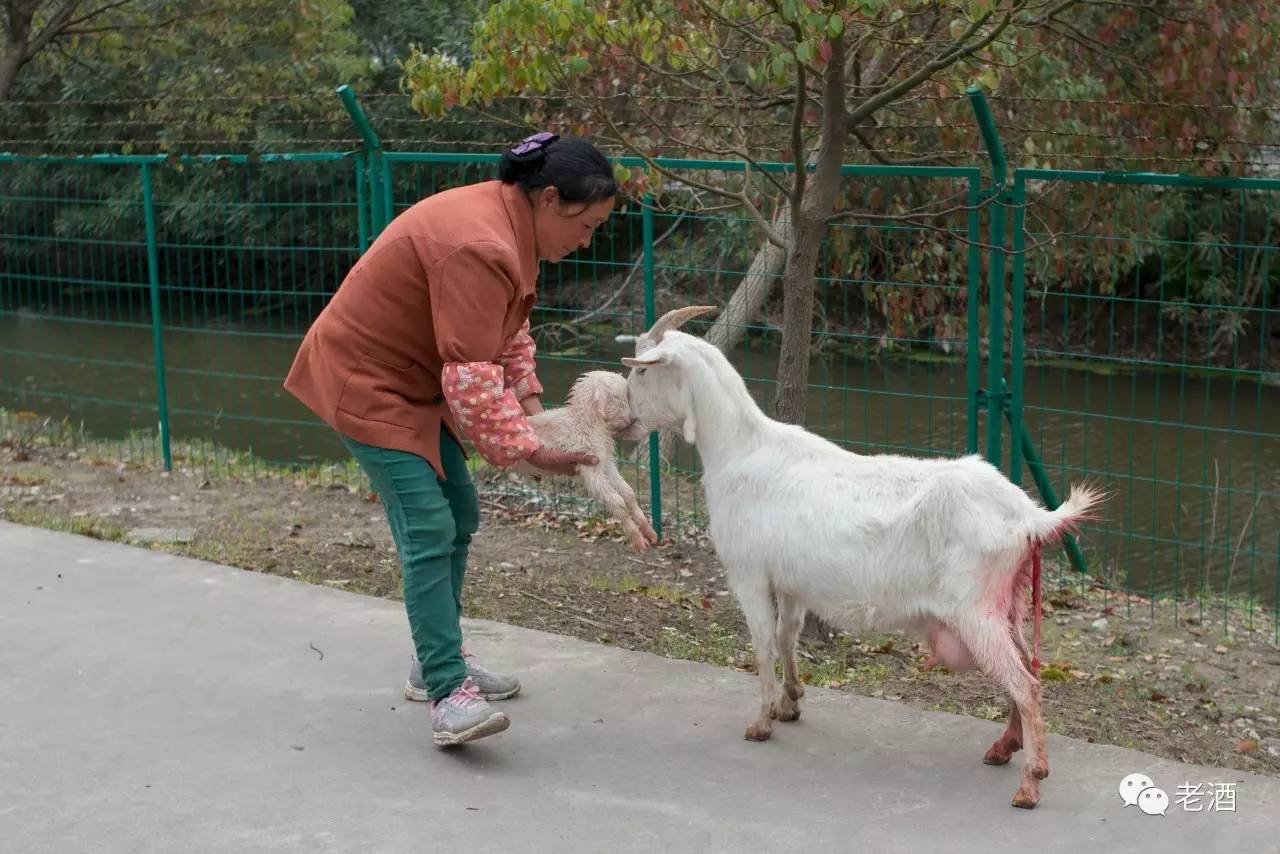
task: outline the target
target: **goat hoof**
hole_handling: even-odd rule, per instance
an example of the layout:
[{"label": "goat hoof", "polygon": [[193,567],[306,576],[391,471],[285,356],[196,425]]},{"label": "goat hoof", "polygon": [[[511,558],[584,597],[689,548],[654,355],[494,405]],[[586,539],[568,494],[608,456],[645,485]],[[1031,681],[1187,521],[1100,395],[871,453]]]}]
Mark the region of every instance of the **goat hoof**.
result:
[{"label": "goat hoof", "polygon": [[1032,775],[1038,780],[1045,780],[1049,775],[1049,770],[1047,763],[1043,764],[1034,765],[1031,770]]},{"label": "goat hoof", "polygon": [[802,685],[798,684],[786,685],[786,692],[792,701],[797,701],[804,697],[804,689]]},{"label": "goat hoof", "polygon": [[982,759],[984,763],[990,765],[1004,765],[1010,762],[1013,754],[1021,749],[1021,743],[1015,740],[1007,740],[1003,738],[996,741],[988,750]]},{"label": "goat hoof", "polygon": [[791,708],[779,710],[774,716],[780,721],[787,722],[791,722],[799,719],[801,715],[800,707],[796,706]]},{"label": "goat hoof", "polygon": [[772,734],[771,728],[760,728],[757,724],[753,724],[747,727],[744,737],[748,741],[761,742],[769,740]]},{"label": "goat hoof", "polygon": [[1040,794],[1038,789],[1033,789],[1024,784],[1017,792],[1012,801],[1012,806],[1025,809],[1031,809],[1036,806],[1040,798]]}]

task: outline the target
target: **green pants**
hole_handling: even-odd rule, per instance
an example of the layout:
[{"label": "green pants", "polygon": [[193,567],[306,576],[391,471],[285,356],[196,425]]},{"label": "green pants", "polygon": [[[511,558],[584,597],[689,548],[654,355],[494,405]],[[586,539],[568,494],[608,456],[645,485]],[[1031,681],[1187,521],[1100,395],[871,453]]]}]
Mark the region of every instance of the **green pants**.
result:
[{"label": "green pants", "polygon": [[369,477],[384,506],[401,565],[404,602],[416,653],[433,701],[447,696],[465,680],[466,669],[461,652],[462,587],[469,545],[480,521],[477,492],[468,473],[461,448],[443,429],[440,440],[442,463],[447,480],[441,481],[426,460],[413,454],[370,446],[343,436],[344,443]]}]

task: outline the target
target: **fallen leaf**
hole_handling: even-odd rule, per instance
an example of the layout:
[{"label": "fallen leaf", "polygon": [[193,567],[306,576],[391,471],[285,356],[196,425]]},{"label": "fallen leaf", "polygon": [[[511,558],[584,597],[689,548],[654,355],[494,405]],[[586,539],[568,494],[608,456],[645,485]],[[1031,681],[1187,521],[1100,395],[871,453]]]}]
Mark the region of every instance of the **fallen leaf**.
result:
[{"label": "fallen leaf", "polygon": [[1149,699],[1153,702],[1162,702],[1168,699],[1167,695],[1164,694],[1158,691],[1153,690],[1150,694]]},{"label": "fallen leaf", "polygon": [[1259,741],[1252,739],[1244,739],[1237,742],[1236,747],[1236,752],[1243,754],[1250,754],[1256,751],[1259,746]]}]

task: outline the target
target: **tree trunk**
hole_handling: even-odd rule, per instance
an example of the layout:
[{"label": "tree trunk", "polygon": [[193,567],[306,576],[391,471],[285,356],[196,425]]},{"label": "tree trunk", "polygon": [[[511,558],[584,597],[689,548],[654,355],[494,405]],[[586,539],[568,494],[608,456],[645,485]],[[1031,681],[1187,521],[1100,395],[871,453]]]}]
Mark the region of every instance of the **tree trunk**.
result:
[{"label": "tree trunk", "polygon": [[815,289],[815,272],[821,241],[825,230],[821,222],[799,222],[794,226],[792,243],[783,279],[784,295],[784,312],[782,342],[777,374],[777,388],[773,417],[786,423],[803,424],[806,408]]},{"label": "tree trunk", "polygon": [[7,20],[3,52],[0,56],[0,102],[9,100],[18,72],[30,57],[30,48],[32,25],[38,0],[11,0],[5,4]]},{"label": "tree trunk", "polygon": [[[706,339],[727,355],[744,336],[747,325],[759,314],[785,267],[788,250],[766,241],[756,254],[744,278],[708,332]],[[790,238],[791,228],[791,213],[789,205],[784,205],[778,212],[773,221],[774,230],[785,240]]]},{"label": "tree trunk", "polygon": [[[816,164],[811,174],[798,176],[795,190],[792,238],[784,278],[784,323],[773,417],[784,422],[803,425],[806,409],[815,289],[815,273],[822,241],[827,232],[827,218],[831,215],[842,184],[841,172],[847,129],[843,60],[828,65],[823,78],[822,95],[823,119]],[[832,55],[843,58],[843,36],[831,39]]]},{"label": "tree trunk", "polygon": [[0,57],[0,101],[8,101],[18,72],[23,62],[24,50],[22,45],[6,44],[4,52]]}]

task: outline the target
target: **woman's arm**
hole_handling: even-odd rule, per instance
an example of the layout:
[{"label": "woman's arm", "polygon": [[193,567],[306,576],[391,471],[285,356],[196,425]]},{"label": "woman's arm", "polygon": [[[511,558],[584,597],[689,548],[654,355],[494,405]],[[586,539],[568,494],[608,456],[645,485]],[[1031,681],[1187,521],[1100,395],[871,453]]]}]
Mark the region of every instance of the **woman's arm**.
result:
[{"label": "woman's arm", "polygon": [[498,467],[508,467],[532,456],[541,444],[526,418],[515,389],[507,382],[503,364],[494,356],[504,352],[501,330],[507,307],[515,288],[504,262],[509,250],[497,243],[479,243],[460,247],[440,262],[431,274],[431,305],[437,346],[443,365],[441,377],[444,397],[460,428],[485,460]]},{"label": "woman's arm", "polygon": [[577,465],[595,465],[598,461],[594,455],[573,451],[561,451],[543,446],[525,416],[525,406],[542,408],[535,394],[520,402],[515,389],[508,384],[502,364],[493,355],[502,351],[501,329],[507,305],[515,289],[502,254],[509,251],[497,244],[474,244],[458,249],[439,264],[431,277],[431,304],[438,351],[444,363],[441,376],[444,398],[463,432],[487,461],[503,469],[524,460],[545,471],[562,474],[575,474]]},{"label": "woman's arm", "polygon": [[541,395],[543,388],[536,374],[536,344],[530,334],[530,325],[527,318],[520,328],[506,344],[498,360],[504,370],[504,381],[507,388],[511,388],[522,405],[527,398]]}]

